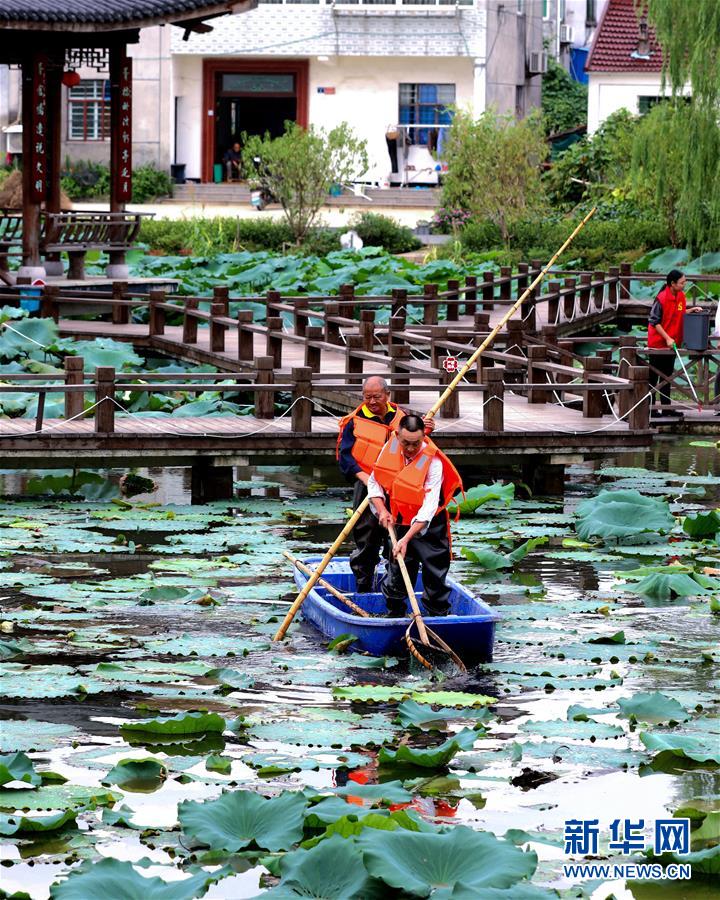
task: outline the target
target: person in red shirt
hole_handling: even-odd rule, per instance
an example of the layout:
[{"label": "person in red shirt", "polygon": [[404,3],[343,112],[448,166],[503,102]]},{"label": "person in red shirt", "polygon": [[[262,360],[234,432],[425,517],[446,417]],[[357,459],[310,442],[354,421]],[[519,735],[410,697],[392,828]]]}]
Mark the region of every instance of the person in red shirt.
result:
[{"label": "person in red shirt", "polygon": [[[652,306],[648,322],[648,348],[665,352],[652,354],[649,361],[651,366],[649,383],[653,396],[653,402],[659,396],[662,407],[669,407],[671,400],[671,384],[670,379],[674,370],[676,356],[674,345],[683,343],[683,320],[686,312],[700,312],[702,307],[692,307],[688,311],[686,297],[683,291],[687,279],[684,274],[676,269],[672,269],[666,277],[666,286],[657,296]],[[664,379],[658,388],[660,377]],[[669,413],[668,409],[661,414]]]}]

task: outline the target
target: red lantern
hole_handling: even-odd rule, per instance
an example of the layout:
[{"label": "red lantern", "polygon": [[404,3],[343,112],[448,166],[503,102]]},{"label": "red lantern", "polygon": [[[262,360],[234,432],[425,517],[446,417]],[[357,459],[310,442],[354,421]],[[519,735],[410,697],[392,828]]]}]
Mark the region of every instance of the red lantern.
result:
[{"label": "red lantern", "polygon": [[80,83],[81,79],[80,75],[74,70],[70,70],[63,73],[62,80],[63,85],[67,86],[68,88],[72,88],[76,86]]}]

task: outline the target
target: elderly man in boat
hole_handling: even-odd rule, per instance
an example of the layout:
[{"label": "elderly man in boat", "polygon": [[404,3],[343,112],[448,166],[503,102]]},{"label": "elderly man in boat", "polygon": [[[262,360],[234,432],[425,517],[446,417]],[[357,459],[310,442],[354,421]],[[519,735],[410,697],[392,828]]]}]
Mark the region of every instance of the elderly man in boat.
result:
[{"label": "elderly man in boat", "polygon": [[[357,509],[367,496],[367,484],[373,467],[390,434],[396,431],[398,424],[407,413],[391,401],[389,385],[383,377],[369,376],[362,385],[362,403],[352,412],[341,420],[337,446],[337,457],[340,469],[347,479],[354,484],[353,509]],[[350,566],[356,581],[356,592],[361,593],[373,592],[375,572],[387,534],[379,524],[377,516],[368,508],[356,524],[353,531],[356,547],[350,557]],[[432,419],[428,419],[424,427],[429,435],[435,426]]]},{"label": "elderly man in boat", "polygon": [[424,590],[422,600],[429,616],[444,616],[448,614],[451,590],[446,584],[451,558],[450,523],[447,508],[455,493],[463,488],[460,475],[448,458],[425,435],[425,423],[420,416],[408,415],[399,420],[397,432],[384,445],[368,479],[367,491],[379,525],[386,530],[392,523],[397,525],[398,541],[389,558],[382,588],[390,618],[407,616],[406,600],[407,594],[398,559],[404,557],[410,578],[414,585],[421,565]]}]

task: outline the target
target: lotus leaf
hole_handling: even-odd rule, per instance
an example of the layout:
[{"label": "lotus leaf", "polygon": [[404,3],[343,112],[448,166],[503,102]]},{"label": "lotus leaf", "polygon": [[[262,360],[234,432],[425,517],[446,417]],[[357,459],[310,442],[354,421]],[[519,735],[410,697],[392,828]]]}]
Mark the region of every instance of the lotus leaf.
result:
[{"label": "lotus leaf", "polygon": [[297,850],[284,856],[280,865],[282,879],[279,886],[263,895],[276,898],[313,898],[317,900],[355,900],[366,900],[369,877],[363,862],[363,856],[353,843],[336,835],[320,842],[317,846],[309,850]]},{"label": "lotus leaf", "polygon": [[427,768],[439,768],[444,766],[460,751],[471,750],[478,736],[474,730],[465,729],[436,747],[415,749],[403,744],[394,751],[383,747],[378,754],[378,761],[382,764],[405,764]]},{"label": "lotus leaf", "polygon": [[120,730],[124,734],[133,734],[140,733],[145,734],[178,735],[201,734],[212,732],[223,732],[226,727],[226,720],[216,713],[189,712],[191,713],[179,713],[173,716],[156,718],[123,723]]},{"label": "lotus leaf", "polygon": [[617,702],[624,716],[636,721],[658,724],[683,722],[690,718],[689,714],[678,701],[659,692],[639,692],[628,698],[620,698]]},{"label": "lotus leaf", "polygon": [[211,754],[206,760],[206,768],[208,771],[226,775],[231,773],[232,767],[232,759],[216,754]]},{"label": "lotus leaf", "polygon": [[594,638],[589,638],[587,643],[594,644],[626,644],[625,632],[621,630],[610,634],[604,635]]},{"label": "lotus leaf", "polygon": [[219,682],[222,688],[229,688],[233,690],[241,690],[251,688],[254,684],[254,678],[246,672],[240,672],[231,668],[220,668],[208,670],[204,676]]},{"label": "lotus leaf", "polygon": [[634,490],[618,490],[614,491],[603,491],[596,496],[580,503],[577,508],[576,532],[582,540],[597,538],[619,541],[645,533],[663,534],[672,530],[675,521],[666,502],[647,497]]},{"label": "lotus leaf", "polygon": [[0,790],[0,810],[21,810],[25,811],[62,810],[84,807],[94,808],[98,806],[111,805],[121,799],[121,795],[100,787],[91,787],[69,784],[43,786],[33,789],[8,789]]},{"label": "lotus leaf", "polygon": [[598,723],[592,720],[584,721],[575,719],[567,720],[558,719],[554,720],[534,721],[527,722],[520,726],[522,731],[533,734],[540,734],[546,737],[555,737],[573,739],[588,739],[592,740],[616,737],[624,734],[623,728],[615,725],[604,723]]},{"label": "lotus leaf", "polygon": [[[165,881],[159,877],[145,877],[137,872],[131,863],[108,858],[97,861],[88,860],[80,867],[72,871],[66,880],[52,885],[50,892],[51,900],[88,900],[92,898],[111,898],[115,900],[195,900],[205,895],[209,886],[227,874],[224,870],[212,873],[202,872],[182,880]],[[177,869],[168,868],[168,874],[176,875]]]},{"label": "lotus leaf", "polygon": [[654,600],[666,600],[706,594],[713,590],[720,590],[720,584],[714,579],[707,579],[703,576],[695,574],[658,574],[650,574],[637,583],[627,585],[626,589],[634,593],[640,594]]},{"label": "lotus leaf", "polygon": [[701,540],[714,537],[720,530],[720,516],[717,510],[712,510],[706,513],[689,514],[683,521],[683,529],[692,539]]},{"label": "lotus leaf", "polygon": [[525,852],[487,832],[478,832],[464,826],[458,826],[444,834],[411,833],[401,830],[384,833],[367,830],[356,839],[362,853],[367,870],[390,886],[418,896],[426,896],[439,887],[452,889],[458,882],[474,892],[484,888],[509,888],[523,879],[531,877],[537,865],[537,855],[533,852]]},{"label": "lotus leaf", "polygon": [[463,500],[457,504],[461,514],[466,515],[474,512],[484,504],[496,501],[510,507],[515,491],[515,485],[511,482],[507,484],[497,482],[489,485],[477,485],[467,491]]},{"label": "lotus leaf", "polygon": [[178,816],[183,832],[190,837],[214,849],[236,851],[252,845],[271,851],[286,850],[302,838],[304,812],[307,806],[307,799],[299,793],[286,792],[274,799],[267,799],[251,791],[236,791],[231,793],[224,793],[219,799],[204,802],[184,801],[178,805]]},{"label": "lotus leaf", "polygon": [[449,691],[415,691],[410,698],[421,704],[437,704],[452,707],[468,707],[489,706],[497,702],[497,698],[487,696],[477,693],[473,693]]},{"label": "lotus leaf", "polygon": [[0,814],[0,835],[10,836],[20,833],[42,832],[58,830],[71,822],[75,824],[76,810],[66,810],[48,816],[28,817],[20,814],[12,815]]},{"label": "lotus leaf", "polygon": [[355,804],[338,796],[331,796],[323,799],[318,803],[308,808],[305,814],[305,823],[308,828],[320,828],[345,818],[361,819],[373,813],[378,814],[378,811]]},{"label": "lotus leaf", "polygon": [[698,876],[715,876],[720,875],[720,843],[716,846],[687,854],[665,853],[659,856],[653,856],[651,849],[647,855],[652,859],[658,860],[661,864],[666,865],[671,863],[688,864],[692,866],[692,872],[694,879]]},{"label": "lotus leaf", "polygon": [[104,778],[103,783],[117,785],[126,791],[144,793],[149,793],[158,789],[166,779],[168,773],[166,765],[156,758],[132,759],[134,758],[120,760]]},{"label": "lotus leaf", "polygon": [[509,568],[529,554],[535,547],[545,544],[548,540],[546,533],[547,529],[543,529],[543,535],[528,540],[508,554],[501,554],[487,548],[482,548],[476,551],[464,547],[460,549],[465,558],[487,570],[495,570],[503,568]]},{"label": "lotus leaf", "polygon": [[25,753],[21,752],[17,752],[9,755],[0,755],[0,785],[15,781],[20,781],[35,786],[39,786],[42,781],[41,776],[35,772],[33,763]]},{"label": "lotus leaf", "polygon": [[679,757],[699,762],[706,762],[720,764],[720,738],[716,735],[664,733],[654,732],[640,732],[640,740],[649,751],[653,751],[660,755],[667,753]]},{"label": "lotus leaf", "polygon": [[5,719],[0,726],[0,751],[36,751],[50,749],[62,741],[77,739],[81,732],[69,725],[51,722],[38,721],[30,719],[13,720]]},{"label": "lotus leaf", "polygon": [[376,784],[360,784],[349,780],[345,786],[334,789],[336,794],[343,797],[353,797],[373,803],[380,802],[386,804],[406,803],[412,801],[412,794],[404,788],[401,781],[393,781]]},{"label": "lotus leaf", "polygon": [[447,730],[447,723],[459,720],[472,720],[479,723],[488,720],[491,714],[487,708],[483,707],[462,711],[455,708],[443,708],[436,710],[428,707],[426,703],[421,704],[409,699],[400,704],[397,711],[399,723],[406,727],[414,727],[423,730]]}]

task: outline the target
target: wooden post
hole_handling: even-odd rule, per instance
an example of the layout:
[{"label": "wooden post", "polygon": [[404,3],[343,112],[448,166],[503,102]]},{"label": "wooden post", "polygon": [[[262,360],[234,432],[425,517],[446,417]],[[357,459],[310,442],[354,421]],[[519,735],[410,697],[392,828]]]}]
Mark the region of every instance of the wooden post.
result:
[{"label": "wooden post", "polygon": [[502,365],[483,369],[484,380],[487,386],[484,398],[483,413],[483,431],[488,432],[504,432],[504,378],[505,370]]},{"label": "wooden post", "polygon": [[593,288],[593,305],[596,311],[602,311],[604,304],[604,295],[605,273],[602,271],[594,271],[592,278],[594,283]]},{"label": "wooden post", "polygon": [[266,337],[266,354],[272,357],[274,362],[274,368],[279,369],[282,365],[282,357],[283,345],[282,328],[283,322],[282,317],[269,317],[266,321],[266,326],[267,330]]},{"label": "wooden post", "polygon": [[226,286],[215,286],[213,289],[213,296],[212,301],[213,303],[222,305],[223,309],[223,315],[229,315],[229,288]]},{"label": "wooden post", "polygon": [[633,386],[631,393],[630,411],[628,417],[628,424],[631,430],[647,430],[650,425],[650,412],[651,398],[649,394],[649,366],[630,366],[628,376]]},{"label": "wooden post", "polygon": [[115,410],[115,367],[96,367],[95,408],[95,432],[105,434],[114,432]]},{"label": "wooden post", "polygon": [[239,310],[237,316],[238,326],[238,361],[248,362],[252,361],[254,357],[254,334],[247,326],[252,326],[253,322],[253,312],[250,310]]},{"label": "wooden post", "polygon": [[[54,52],[48,69],[46,86],[47,106],[47,189],[46,212],[58,214],[61,210],[61,193],[60,182],[62,158],[62,88],[61,81],[64,64],[64,52]],[[64,275],[64,268],[60,252],[46,252],[44,265],[47,275]]]},{"label": "wooden post", "polygon": [[[66,385],[73,385],[82,384],[84,380],[84,359],[80,356],[66,356],[64,360],[65,382]],[[64,395],[64,415],[65,419],[70,419],[80,415],[83,411],[84,407],[84,394],[80,392],[66,392]]]},{"label": "wooden post", "polygon": [[549,347],[557,347],[557,327],[551,324],[543,326],[541,333],[542,343]]},{"label": "wooden post", "polygon": [[482,307],[483,311],[489,312],[494,309],[494,300],[495,286],[494,284],[495,276],[493,271],[483,273],[482,300]]},{"label": "wooden post", "polygon": [[[574,345],[572,341],[558,341],[559,359],[560,364],[573,368],[573,359]],[[565,383],[574,380],[572,376],[558,373],[555,378],[557,383]]]},{"label": "wooden post", "polygon": [[[539,362],[545,362],[547,359],[547,348],[542,345],[533,345],[528,347],[528,383],[534,384],[547,382],[547,372],[536,365]],[[535,388],[530,388],[528,391],[528,403],[535,404],[542,404],[547,403],[550,398],[550,391],[545,389]]]},{"label": "wooden post", "polygon": [[[24,57],[22,63],[22,144],[24,165],[22,171],[22,211],[23,219],[22,242],[22,264],[17,274],[32,278],[45,278],[46,272],[40,258],[41,214],[41,204],[46,198],[47,156],[47,137],[46,133],[36,144],[36,132],[38,127],[45,129],[45,115],[38,117],[35,109],[37,94],[41,87],[45,92],[48,58],[36,50]],[[41,176],[37,179],[34,169],[37,164],[42,166]]]},{"label": "wooden post", "polygon": [[355,303],[354,297],[355,289],[353,284],[345,284],[340,286],[339,292],[340,308],[340,315],[345,318],[354,319]]},{"label": "wooden post", "polygon": [[529,263],[523,262],[518,263],[518,274],[516,280],[516,296],[519,298],[529,284],[528,273],[530,269]]},{"label": "wooden post", "polygon": [[551,325],[557,326],[558,322],[559,300],[560,283],[557,281],[548,282],[548,301],[548,323]]},{"label": "wooden post", "polygon": [[619,293],[619,300],[622,301],[631,299],[630,286],[632,271],[632,267],[630,263],[624,262],[620,264]]},{"label": "wooden post", "polygon": [[[629,374],[630,368],[637,366],[637,338],[629,336],[624,336],[619,339],[619,356],[617,376],[621,378],[625,378],[629,380]],[[622,417],[627,414],[632,405],[632,391],[618,391],[618,415]]]},{"label": "wooden post", "polygon": [[456,322],[459,318],[459,304],[460,296],[459,292],[460,282],[454,279],[448,281],[447,285],[448,289],[446,321],[450,322]]},{"label": "wooden post", "polygon": [[346,355],[346,370],[350,373],[357,373],[361,377],[353,377],[351,376],[347,379],[349,384],[362,384],[363,362],[363,358],[356,355],[356,351],[364,351],[363,339],[362,335],[351,334],[347,336]]},{"label": "wooden post", "polygon": [[312,429],[312,370],[308,367],[292,367],[292,380],[294,385],[293,394],[293,406],[291,412],[291,428],[294,433],[310,433]]},{"label": "wooden post", "polygon": [[563,305],[564,319],[569,322],[573,320],[576,301],[576,292],[575,290],[577,282],[575,278],[566,278],[564,281],[564,290]]},{"label": "wooden post", "polygon": [[404,314],[391,317],[388,323],[388,347],[394,344],[401,344],[404,342],[402,337],[396,336],[405,330],[406,326],[406,319]]},{"label": "wooden post", "polygon": [[268,318],[276,317],[280,314],[277,309],[278,304],[280,304],[282,300],[280,292],[273,290],[268,290],[266,294],[266,323]]},{"label": "wooden post", "polygon": [[47,391],[40,389],[38,393],[38,404],[36,413],[35,432],[41,432],[43,424],[44,416],[45,403]]},{"label": "wooden post", "polygon": [[233,466],[212,466],[207,458],[201,458],[198,462],[191,467],[191,505],[199,505],[218,500],[227,500],[232,499],[234,493],[233,484]]},{"label": "wooden post", "polygon": [[325,305],[325,323],[324,338],[325,342],[337,345],[341,344],[340,328],[337,322],[331,321],[331,318],[339,316],[340,307],[338,303],[330,302]]},{"label": "wooden post", "polygon": [[500,271],[500,276],[501,280],[500,287],[500,299],[504,301],[503,308],[503,312],[505,312],[507,307],[511,305],[512,293],[512,266],[501,266]]},{"label": "wooden post", "polygon": [[392,289],[391,298],[391,316],[405,315],[407,299],[407,289]]},{"label": "wooden post", "polygon": [[301,336],[305,335],[308,323],[308,319],[303,313],[309,309],[309,300],[305,297],[298,297],[293,298],[294,310],[293,319],[294,317],[294,331],[296,335]]},{"label": "wooden post", "polygon": [[607,300],[609,308],[617,308],[620,267],[610,267],[608,271],[607,289]]},{"label": "wooden post", "polygon": [[321,348],[318,346],[311,346],[311,342],[318,342],[323,340],[323,329],[318,326],[308,326],[306,331],[305,356],[305,366],[310,368],[315,373],[319,373],[321,365]]},{"label": "wooden post", "polygon": [[[110,106],[110,213],[120,213],[125,211],[125,203],[131,200],[133,163],[132,156],[132,60],[126,56],[126,44],[122,42],[111,46],[109,50],[111,99]],[[106,276],[116,278],[128,278],[128,269],[126,263],[125,250],[110,250]]]},{"label": "wooden post", "polygon": [[211,352],[223,352],[225,348],[225,325],[215,319],[225,316],[225,308],[223,303],[210,303],[210,319],[209,323],[210,337],[210,348]]},{"label": "wooden post", "polygon": [[43,318],[52,318],[57,324],[59,321],[60,313],[58,299],[59,289],[57,285],[46,285],[42,290],[40,302],[40,316]]},{"label": "wooden post", "polygon": [[[255,391],[255,397],[254,414],[257,419],[274,419],[274,409],[275,393],[271,391]],[[255,357],[256,376],[255,381],[257,385],[274,384],[273,358],[269,356]]]},{"label": "wooden post", "polygon": [[[441,408],[439,414],[441,419],[455,419],[459,418],[460,412],[460,391],[455,389]],[[440,391],[441,395],[449,383],[453,380],[455,373],[450,373],[441,368],[439,371]]]},{"label": "wooden post", "polygon": [[441,360],[448,355],[448,350],[443,347],[439,347],[437,343],[446,342],[448,338],[448,330],[447,326],[436,325],[431,327],[430,346],[430,354],[431,358],[430,363],[433,368],[441,368]]},{"label": "wooden post", "polygon": [[[405,344],[391,344],[388,348],[390,359],[390,368],[392,380],[392,390],[394,402],[402,406],[409,404],[409,391],[407,387],[400,387],[396,382],[395,375],[403,373],[406,371],[401,364],[403,360],[409,360],[410,356],[410,347]],[[408,383],[403,378],[403,383]]]},{"label": "wooden post", "polygon": [[466,315],[473,315],[476,313],[477,303],[477,276],[466,276],[465,281],[466,290],[464,296],[465,298],[464,311]]},{"label": "wooden post", "polygon": [[[113,324],[128,324],[130,320],[130,307],[123,304],[113,305],[112,312],[112,320]],[[128,291],[128,283],[124,281],[114,281],[112,285],[112,295],[114,300],[123,300]]]},{"label": "wooden post", "polygon": [[373,352],[375,344],[375,310],[360,310],[360,318],[359,331],[362,338],[362,349],[367,352]]},{"label": "wooden post", "polygon": [[[599,418],[603,416],[604,402],[604,398],[601,392],[597,391],[585,391],[583,394],[583,417],[588,418]],[[600,357],[588,357],[584,359],[584,381],[589,382],[589,377],[590,373],[602,372],[603,362]]]},{"label": "wooden post", "polygon": [[423,308],[423,324],[431,326],[438,324],[438,304],[437,300],[438,286],[435,284],[425,284],[423,299],[424,303]]},{"label": "wooden post", "polygon": [[199,298],[195,297],[187,297],[184,302],[183,323],[182,342],[185,344],[193,344],[197,343],[198,320],[192,313],[198,309],[199,303]]},{"label": "wooden post", "polygon": [[474,330],[476,334],[487,334],[490,330],[490,315],[486,312],[474,312]]},{"label": "wooden post", "polygon": [[590,312],[591,290],[591,286],[592,276],[588,273],[580,273],[579,302],[579,307],[581,314],[586,315]]},{"label": "wooden post", "polygon": [[165,321],[165,310],[158,305],[165,302],[165,291],[161,289],[153,289],[149,291],[149,336],[164,335]]}]

